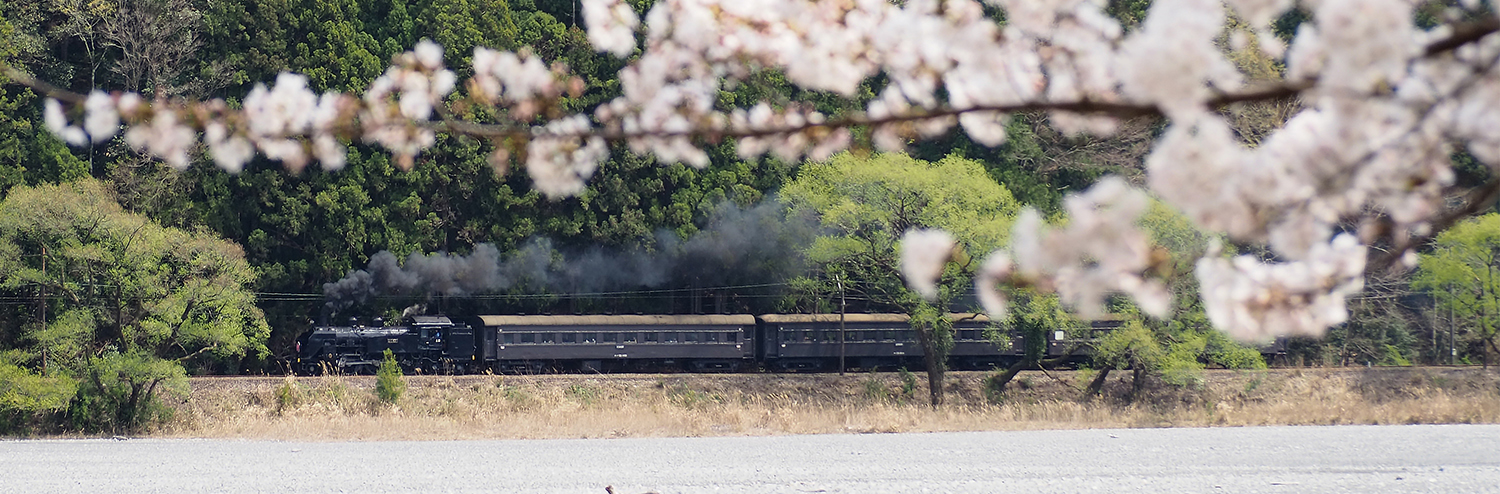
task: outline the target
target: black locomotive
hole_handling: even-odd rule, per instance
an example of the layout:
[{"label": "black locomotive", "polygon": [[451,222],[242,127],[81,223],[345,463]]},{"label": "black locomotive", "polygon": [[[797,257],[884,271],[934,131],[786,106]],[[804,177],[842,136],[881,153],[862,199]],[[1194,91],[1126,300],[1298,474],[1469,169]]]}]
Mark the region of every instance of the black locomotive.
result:
[{"label": "black locomotive", "polygon": [[[298,338],[295,371],[304,374],[331,372],[373,373],[388,348],[408,373],[483,373],[714,371],[828,371],[843,368],[866,370],[923,367],[922,350],[905,314],[773,314],[757,316],[742,315],[484,315],[463,323],[441,316],[414,316],[393,327],[380,324],[318,327]],[[981,314],[949,314],[956,330],[949,364],[955,369],[987,369],[1011,364],[1021,358],[1025,345],[1019,335],[1012,335],[1008,349],[999,346],[985,334],[991,320]],[[1089,341],[1118,324],[1114,321],[1097,321],[1079,331],[1057,331],[1049,335],[1048,356],[1086,356]]]}]

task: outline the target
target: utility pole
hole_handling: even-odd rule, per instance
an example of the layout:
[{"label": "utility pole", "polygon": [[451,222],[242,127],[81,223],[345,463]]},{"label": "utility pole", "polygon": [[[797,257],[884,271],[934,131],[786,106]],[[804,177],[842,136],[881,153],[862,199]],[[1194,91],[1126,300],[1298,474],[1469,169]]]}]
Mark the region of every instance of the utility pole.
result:
[{"label": "utility pole", "polygon": [[[42,280],[39,291],[39,307],[41,328],[44,332],[46,329],[46,263],[47,257],[45,243],[41,248],[41,266]],[[42,345],[42,374],[47,375],[48,358],[47,345]]]},{"label": "utility pole", "polygon": [[[1449,318],[1448,322],[1449,328],[1449,340],[1450,344],[1449,359],[1449,365],[1454,365],[1456,357],[1455,329],[1454,313],[1453,304],[1450,304]],[[1450,293],[1452,289],[1450,286]]]},{"label": "utility pole", "polygon": [[1432,364],[1435,365],[1439,363],[1439,359],[1437,343],[1439,330],[1436,325],[1437,303],[1437,298],[1434,294],[1432,297],[1432,309],[1429,313],[1430,319],[1430,346],[1433,352]]},{"label": "utility pole", "polygon": [[842,377],[845,374],[846,364],[845,360],[846,356],[846,327],[845,323],[846,317],[846,300],[844,287],[841,278],[835,278],[839,288],[841,304],[840,305],[839,360],[839,372]]}]

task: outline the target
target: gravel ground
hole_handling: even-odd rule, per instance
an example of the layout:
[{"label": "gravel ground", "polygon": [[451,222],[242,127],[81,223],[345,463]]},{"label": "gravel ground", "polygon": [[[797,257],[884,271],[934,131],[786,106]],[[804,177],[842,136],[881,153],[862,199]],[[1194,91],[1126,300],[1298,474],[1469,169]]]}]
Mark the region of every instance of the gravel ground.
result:
[{"label": "gravel ground", "polygon": [[612,485],[615,493],[782,492],[1297,492],[1500,492],[1500,425],[1454,425],[1450,426],[1375,426],[1090,430],[914,434],[576,440],[419,442],[300,442],[212,440],[57,440],[0,442],[1,492],[579,492],[602,493]]}]

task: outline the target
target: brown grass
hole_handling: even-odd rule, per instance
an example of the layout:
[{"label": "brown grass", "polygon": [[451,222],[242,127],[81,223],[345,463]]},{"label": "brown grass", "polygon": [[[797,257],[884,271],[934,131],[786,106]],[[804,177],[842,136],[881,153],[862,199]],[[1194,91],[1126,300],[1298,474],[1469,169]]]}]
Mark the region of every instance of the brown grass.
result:
[{"label": "brown grass", "polygon": [[408,377],[408,394],[392,406],[374,399],[374,377],[194,379],[192,396],[178,405],[177,419],[158,434],[182,437],[228,437],[315,440],[401,440],[751,435],[1086,428],[1335,424],[1500,423],[1500,372],[1463,368],[1378,368],[1374,369],[1282,369],[1266,371],[1208,371],[1201,384],[1181,389],[1153,382],[1140,396],[1129,399],[1130,383],[1112,376],[1103,397],[1084,401],[1076,389],[1085,383],[1086,372],[1023,373],[998,402],[989,402],[983,390],[985,372],[950,373],[947,407],[935,410],[925,405],[924,376],[912,394],[903,394],[900,378],[895,373],[835,375],[724,375],[512,376]]}]

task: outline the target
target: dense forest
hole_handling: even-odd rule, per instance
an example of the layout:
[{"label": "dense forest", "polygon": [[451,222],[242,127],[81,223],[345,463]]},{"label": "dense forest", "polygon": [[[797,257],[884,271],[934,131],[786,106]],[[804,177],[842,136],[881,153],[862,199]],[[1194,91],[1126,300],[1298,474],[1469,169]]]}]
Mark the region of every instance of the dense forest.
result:
[{"label": "dense forest", "polygon": [[[494,143],[443,136],[405,172],[387,153],[354,143],[343,171],[291,171],[260,157],[235,174],[212,167],[203,156],[181,173],[131,150],[119,139],[71,149],[45,129],[40,96],[18,84],[0,84],[0,373],[38,389],[19,410],[58,409],[74,391],[112,386],[100,373],[141,376],[128,389],[98,394],[135,407],[136,395],[185,373],[278,373],[297,336],[320,320],[399,313],[415,305],[446,313],[660,313],[833,311],[841,289],[851,311],[915,312],[919,306],[896,273],[896,242],[908,227],[946,227],[977,254],[1002,245],[1016,212],[1027,205],[1063,222],[1063,197],[1110,173],[1137,181],[1160,121],[1133,121],[1111,139],[1061,135],[1039,114],[1011,118],[1006,144],[989,149],[957,131],[913,144],[909,155],[843,154],[825,163],[786,163],[773,158],[740,160],[731,141],[711,145],[709,167],[662,164],[618,146],[578,197],[552,201],[533,189],[524,174],[491,166]],[[425,38],[439,43],[461,78],[475,46],[528,50],[581,76],[586,89],[561,103],[573,112],[619,95],[621,58],[594,51],[580,25],[576,2],[553,0],[13,0],[0,5],[0,61],[72,91],[127,90],[162,96],[237,99],[286,70],[307,75],[313,90],[362,91],[400,53]],[[1466,273],[1500,267],[1490,247],[1500,227],[1490,219],[1444,237],[1423,260],[1444,268],[1373,278],[1349,322],[1322,340],[1294,341],[1287,363],[1345,365],[1486,362],[1494,347],[1497,291],[1465,281]],[[1194,297],[1180,295],[1173,320],[1138,319],[1100,354],[1099,367],[1154,366],[1166,374],[1207,365],[1241,366],[1239,347],[1209,327]],[[1179,293],[1195,290],[1190,267],[1208,238],[1175,212],[1157,206],[1146,225],[1180,269],[1169,279]],[[719,96],[724,101],[802,102],[833,116],[856,102],[794,88],[771,70]],[[1266,103],[1233,110],[1238,134],[1249,143],[1293,114],[1296,105]],[[977,308],[964,273],[952,274],[942,300],[951,311]],[[1279,78],[1280,64],[1244,49],[1232,57],[1251,78]],[[108,429],[140,421],[135,411],[103,422],[77,411],[79,428]],[[451,272],[476,262],[496,266],[485,280],[452,279]],[[1027,322],[1064,325],[1045,300],[1036,300]],[[1114,2],[1110,12],[1130,26],[1145,2]],[[70,360],[89,370],[51,382],[48,368]],[[1459,157],[1464,182],[1478,183],[1488,171]],[[865,82],[867,100],[884,84],[877,78]],[[1293,11],[1278,27],[1290,33],[1299,15]],[[387,284],[395,272],[421,281]],[[644,12],[649,0],[630,2]]]}]

